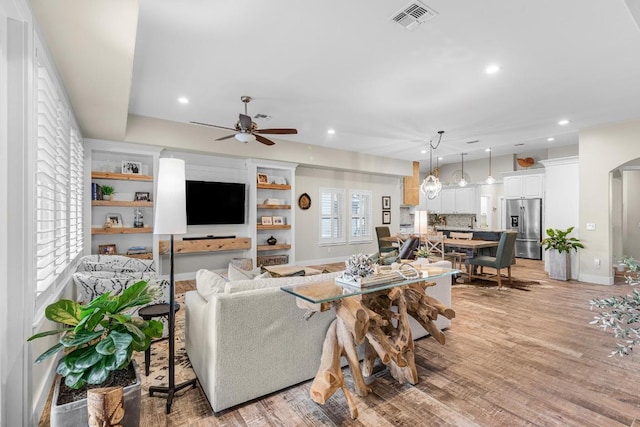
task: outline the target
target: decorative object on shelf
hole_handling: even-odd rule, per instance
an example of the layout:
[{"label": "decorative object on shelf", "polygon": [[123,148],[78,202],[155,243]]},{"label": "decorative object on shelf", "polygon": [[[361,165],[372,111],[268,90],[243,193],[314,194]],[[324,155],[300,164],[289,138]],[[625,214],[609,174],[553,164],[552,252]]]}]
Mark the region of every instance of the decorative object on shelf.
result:
[{"label": "decorative object on shelf", "polygon": [[458,186],[463,187],[465,187],[467,184],[467,179],[465,179],[464,168],[464,156],[467,154],[463,152],[462,154],[461,152],[461,177],[459,181],[457,182]]},{"label": "decorative object on shelf", "polygon": [[144,227],[143,218],[143,214],[141,209],[136,207],[133,211],[134,213],[133,227],[136,228],[142,228]]},{"label": "decorative object on shelf", "polygon": [[438,148],[441,142],[444,131],[438,131],[439,136],[437,144],[433,145],[433,137],[429,142],[429,174],[423,181],[420,187],[423,194],[430,200],[434,199],[441,192],[442,186],[438,176],[439,174],[439,169],[437,165],[435,170],[432,174],[432,151]]},{"label": "decorative object on shelf", "polygon": [[277,239],[273,236],[270,236],[266,241],[268,245],[272,245],[272,246],[276,244],[277,243]]},{"label": "decorative object on shelf", "polygon": [[253,270],[253,263],[251,258],[232,258],[230,262],[230,265],[232,265],[242,270],[249,271]]},{"label": "decorative object on shelf", "polygon": [[287,181],[285,177],[279,176],[275,176],[271,178],[271,182],[272,184],[281,185],[287,185]]},{"label": "decorative object on shelf", "polygon": [[261,225],[273,225],[273,221],[271,216],[262,216],[261,219]]},{"label": "decorative object on shelf", "polygon": [[280,216],[273,216],[272,219],[273,225],[284,225],[284,217]]},{"label": "decorative object on shelf", "polygon": [[126,254],[129,255],[137,255],[149,253],[151,252],[148,248],[141,246],[132,246],[127,250]]},{"label": "decorative object on shelf", "polygon": [[286,264],[289,262],[289,257],[286,253],[281,255],[257,255],[256,260],[257,266],[262,266],[266,267],[266,266]]},{"label": "decorative object on shelf", "polygon": [[257,173],[257,183],[260,184],[269,184],[269,179],[267,174],[263,173]]},{"label": "decorative object on shelf", "polygon": [[124,160],[126,161],[122,161],[121,171],[123,175],[124,174],[142,175],[142,163],[140,162],[132,161],[128,161]]},{"label": "decorative object on shelf", "polygon": [[389,196],[382,196],[382,209],[385,210],[390,210],[391,208],[391,197]]},{"label": "decorative object on shelf", "polygon": [[99,254],[104,255],[113,255],[117,254],[116,245],[117,244],[101,244],[103,245],[99,245],[98,250]]},{"label": "decorative object on shelf", "polygon": [[[174,247],[174,234],[186,234],[187,230],[186,205],[186,191],[185,164],[184,160],[175,158],[163,158],[159,159],[158,181],[156,199],[156,216],[154,226],[154,234],[170,234],[170,294],[169,307],[175,307]],[[175,310],[169,310],[168,321],[169,336],[168,375],[168,385],[164,387],[149,387],[149,396],[153,396],[154,392],[167,394],[166,413],[171,413],[171,407],[175,392],[179,391],[188,386],[196,387],[196,378],[177,385],[175,383]]]},{"label": "decorative object on shelf", "polygon": [[556,229],[550,228],[546,230],[547,237],[541,241],[544,249],[549,251],[549,277],[558,280],[569,280],[571,277],[571,270],[570,253],[572,249],[577,252],[578,248],[584,248],[584,245],[575,237],[566,237],[573,231],[574,227],[570,227],[566,230]]},{"label": "decorative object on shelf", "polygon": [[492,175],[492,162],[491,164],[492,156],[492,152],[491,148],[487,148],[486,150],[489,154],[489,172],[488,176],[485,181],[487,185],[488,184],[491,185],[495,183],[495,180]]},{"label": "decorative object on shelf", "polygon": [[91,199],[94,200],[103,200],[103,197],[102,188],[99,184],[95,183],[91,183]]},{"label": "decorative object on shelf", "polygon": [[110,213],[106,215],[105,225],[104,228],[123,228],[123,222],[122,217],[120,214],[114,213]]},{"label": "decorative object on shelf", "polygon": [[102,200],[109,201],[111,200],[114,193],[114,188],[110,186],[106,185],[100,186],[101,190],[100,189],[102,196]]},{"label": "decorative object on shelf", "polygon": [[518,158],[516,159],[518,164],[522,167],[524,168],[528,168],[534,165],[536,160],[530,157],[526,157],[528,158]]},{"label": "decorative object on shelf", "polygon": [[355,277],[366,277],[374,273],[374,264],[368,255],[363,254],[355,254],[349,257],[345,262],[345,273]]},{"label": "decorative object on shelf", "polygon": [[311,200],[310,196],[306,193],[304,193],[299,197],[298,201],[298,205],[302,210],[306,210],[310,208],[311,204]]},{"label": "decorative object on shelf", "polygon": [[382,224],[390,224],[391,222],[391,217],[390,219],[391,212],[389,211],[383,211],[382,214]]},{"label": "decorative object on shelf", "polygon": [[285,203],[284,199],[272,198],[267,198],[266,200],[265,198],[264,204],[271,205],[281,205],[285,204]]},{"label": "decorative object on shelf", "polygon": [[150,196],[150,192],[135,192],[134,201],[151,201]]}]

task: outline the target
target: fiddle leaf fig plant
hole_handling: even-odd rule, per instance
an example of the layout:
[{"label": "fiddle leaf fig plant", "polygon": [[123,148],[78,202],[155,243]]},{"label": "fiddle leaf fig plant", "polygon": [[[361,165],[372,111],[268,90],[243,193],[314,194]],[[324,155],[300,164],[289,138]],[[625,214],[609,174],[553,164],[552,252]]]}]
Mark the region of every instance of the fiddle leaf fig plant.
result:
[{"label": "fiddle leaf fig plant", "polygon": [[134,351],[143,351],[148,348],[152,340],[161,337],[163,330],[162,323],[153,319],[148,321],[126,313],[131,309],[148,304],[159,296],[160,290],[156,287],[148,286],[148,281],[140,281],[125,289],[120,296],[111,296],[108,291],[85,305],[75,301],[63,299],[49,305],[45,310],[46,319],[66,325],[65,327],[40,333],[30,337],[28,341],[55,334],[61,334],[59,342],[38,357],[34,363],[39,363],[60,351],[65,351],[55,371],[63,376],[68,387],[77,389],[86,384],[99,384],[105,381],[112,371],[126,368],[130,362]]},{"label": "fiddle leaf fig plant", "polygon": [[583,244],[576,237],[567,237],[573,231],[574,227],[570,227],[565,230],[550,228],[546,230],[547,237],[540,242],[544,247],[545,250],[555,249],[560,253],[566,252],[568,253],[572,250],[577,251],[578,248],[584,248]]},{"label": "fiddle leaf fig plant", "polygon": [[[633,350],[634,346],[640,344],[640,289],[632,289],[632,294],[624,296],[615,296],[608,298],[590,300],[591,309],[597,308],[602,310],[600,314],[595,316],[589,324],[595,324],[604,331],[610,331],[614,337],[622,339],[622,342],[616,343],[616,348],[611,352],[610,356],[618,355],[621,356],[627,355]],[[639,268],[638,263],[632,258],[626,258],[622,261],[629,268],[630,274],[626,276],[626,281],[631,287],[640,284]]]}]

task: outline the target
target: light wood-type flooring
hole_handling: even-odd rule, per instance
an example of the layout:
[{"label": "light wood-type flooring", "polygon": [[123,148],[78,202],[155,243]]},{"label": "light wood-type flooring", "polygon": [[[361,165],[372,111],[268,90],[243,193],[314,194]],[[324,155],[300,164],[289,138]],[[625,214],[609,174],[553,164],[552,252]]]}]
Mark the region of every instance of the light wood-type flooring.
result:
[{"label": "light wood-type flooring", "polygon": [[[420,379],[416,386],[396,384],[386,370],[382,368],[369,380],[373,393],[363,398],[355,396],[360,418],[351,421],[345,398],[340,390],[324,405],[315,404],[309,396],[309,381],[218,414],[213,413],[200,389],[181,391],[174,401],[172,414],[165,416],[163,399],[143,397],[142,426],[332,426],[640,426],[640,348],[631,357],[608,357],[615,340],[589,323],[594,314],[588,306],[591,298],[630,293],[631,288],[624,283],[612,286],[592,285],[574,281],[560,282],[548,279],[541,261],[518,260],[512,271],[514,278],[540,281],[539,285],[502,290],[464,285],[453,285],[453,307],[457,314],[450,329],[445,332],[447,341],[444,347],[428,337],[416,341],[416,362]],[[351,385],[350,369],[344,368],[345,376]],[[193,286],[193,282],[181,282],[181,289]]]}]

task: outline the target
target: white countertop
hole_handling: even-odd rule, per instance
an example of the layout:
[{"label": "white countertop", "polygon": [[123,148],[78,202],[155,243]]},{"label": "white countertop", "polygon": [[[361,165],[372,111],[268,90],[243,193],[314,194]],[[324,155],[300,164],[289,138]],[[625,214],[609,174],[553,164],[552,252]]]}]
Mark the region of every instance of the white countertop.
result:
[{"label": "white countertop", "polygon": [[436,230],[443,231],[466,231],[471,232],[475,231],[480,232],[505,232],[508,230],[501,229],[497,229],[483,228],[479,227],[473,228],[457,226],[436,226]]}]

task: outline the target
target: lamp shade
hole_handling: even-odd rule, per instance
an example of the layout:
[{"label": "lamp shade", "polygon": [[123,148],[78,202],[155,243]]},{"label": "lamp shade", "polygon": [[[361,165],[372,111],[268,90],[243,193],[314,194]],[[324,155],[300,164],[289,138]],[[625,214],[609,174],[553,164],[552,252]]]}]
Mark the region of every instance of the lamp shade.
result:
[{"label": "lamp shade", "polygon": [[423,234],[428,234],[428,211],[417,210],[414,214],[414,233]]},{"label": "lamp shade", "polygon": [[235,135],[235,137],[238,141],[246,143],[256,141],[256,139],[254,135],[250,133],[240,132]]},{"label": "lamp shade", "polygon": [[158,181],[155,207],[156,205],[154,227],[154,234],[183,234],[187,232],[186,209],[185,163],[183,159],[169,158],[161,158],[159,162]]}]

